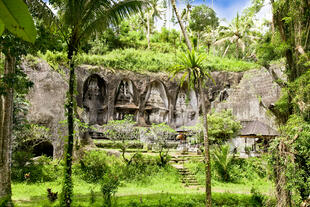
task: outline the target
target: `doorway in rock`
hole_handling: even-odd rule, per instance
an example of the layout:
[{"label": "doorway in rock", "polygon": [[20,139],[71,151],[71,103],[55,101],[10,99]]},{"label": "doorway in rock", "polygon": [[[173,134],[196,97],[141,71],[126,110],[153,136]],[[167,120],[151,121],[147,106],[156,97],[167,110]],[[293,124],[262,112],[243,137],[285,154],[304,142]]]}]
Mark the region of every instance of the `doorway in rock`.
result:
[{"label": "doorway in rock", "polygon": [[35,146],[34,145],[33,152],[33,153],[35,157],[44,155],[48,157],[53,157],[53,146],[50,142],[46,141],[45,142],[41,142],[41,143]]}]

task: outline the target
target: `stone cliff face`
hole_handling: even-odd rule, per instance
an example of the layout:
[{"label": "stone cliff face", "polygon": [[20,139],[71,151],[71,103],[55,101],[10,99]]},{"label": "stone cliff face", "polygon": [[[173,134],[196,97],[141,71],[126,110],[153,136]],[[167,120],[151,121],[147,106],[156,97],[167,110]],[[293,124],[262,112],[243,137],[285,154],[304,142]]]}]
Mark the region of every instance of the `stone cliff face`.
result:
[{"label": "stone cliff face", "polygon": [[[201,109],[200,104],[200,100],[196,92],[192,90],[188,91],[185,82],[181,88],[180,84],[165,74],[138,74],[128,71],[113,71],[98,67],[83,65],[76,68],[77,90],[77,104],[79,108],[78,113],[80,119],[91,125],[101,125],[112,119],[123,119],[126,114],[132,115],[141,126],[149,125],[153,123],[159,123],[166,122],[172,127],[177,128],[183,125],[193,125],[197,122]],[[205,90],[208,108],[213,107],[217,110],[231,108],[239,120],[260,120],[269,125],[274,126],[273,120],[266,115],[265,111],[260,105],[260,99],[267,106],[275,102],[278,98],[280,94],[280,90],[273,84],[270,75],[264,70],[252,70],[244,73],[222,72],[212,72],[216,85],[209,81]],[[34,82],[34,88],[32,88],[28,96],[31,106],[28,118],[34,123],[41,124],[51,129],[51,141],[54,147],[54,155],[60,155],[62,151],[63,141],[62,135],[57,132],[62,129],[59,121],[65,120],[64,112],[65,114],[64,105],[67,88],[66,77],[63,77],[53,70],[45,62],[41,62],[35,66],[24,65],[25,70],[30,79]]]},{"label": "stone cliff face", "polygon": [[30,103],[29,113],[27,118],[31,123],[40,125],[49,128],[50,136],[48,138],[53,146],[53,155],[57,157],[61,156],[63,149],[63,137],[65,136],[60,136],[60,134],[65,135],[66,131],[59,122],[65,120],[65,110],[64,105],[65,103],[66,93],[68,86],[60,74],[51,69],[49,65],[45,62],[41,62],[36,65],[31,67],[25,64],[23,66],[25,72],[29,78],[34,84],[29,93],[27,97]]},{"label": "stone cliff face", "polygon": [[[274,118],[270,115],[266,114],[268,107],[272,104],[277,101],[280,96],[281,90],[277,84],[273,82],[272,78],[269,73],[266,69],[260,69],[258,70],[251,70],[244,73],[242,78],[239,84],[221,91],[221,95],[212,103],[212,108],[215,108],[216,111],[220,111],[224,109],[232,109],[234,116],[239,120],[244,122],[255,121],[259,121],[266,124],[272,128],[276,128]],[[280,72],[280,69],[277,70]]]}]

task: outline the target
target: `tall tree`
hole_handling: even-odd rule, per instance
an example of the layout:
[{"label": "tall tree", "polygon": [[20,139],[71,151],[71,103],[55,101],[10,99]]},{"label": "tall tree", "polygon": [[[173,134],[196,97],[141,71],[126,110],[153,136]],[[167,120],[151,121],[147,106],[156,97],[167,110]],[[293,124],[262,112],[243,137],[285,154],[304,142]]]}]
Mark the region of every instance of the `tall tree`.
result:
[{"label": "tall tree", "polygon": [[163,12],[161,6],[160,8],[159,0],[150,0],[150,7],[146,8],[147,27],[147,36],[146,34],[148,45],[148,49],[150,48],[150,44],[151,26],[151,22],[155,22],[153,21],[157,18],[161,18],[161,13]]},{"label": "tall tree", "polygon": [[[74,96],[75,74],[75,65],[76,67],[75,57],[79,50],[82,41],[86,41],[89,37],[97,32],[101,32],[107,29],[110,25],[117,24],[123,19],[133,13],[140,11],[142,6],[146,4],[146,2],[142,0],[123,0],[119,1],[107,0],[82,0],[78,1],[72,0],[66,0],[56,3],[59,8],[60,17],[56,18],[57,26],[61,29],[66,39],[68,48],[67,53],[69,71],[69,85],[68,98],[66,106],[67,110],[68,137],[66,146],[65,161],[65,179],[62,194],[62,206],[71,206],[72,200],[72,191],[73,187],[72,178],[72,159],[73,149],[74,127],[74,106],[75,101]],[[38,15],[44,18],[48,13],[50,17],[55,17],[42,0],[29,0],[29,4],[35,9],[39,9],[43,12]]]},{"label": "tall tree", "polygon": [[245,51],[250,49],[250,45],[260,38],[257,37],[258,32],[255,28],[254,20],[256,15],[264,5],[264,0],[252,0],[251,6],[242,11],[242,15],[237,14],[237,15],[232,21],[228,27],[220,27],[220,34],[222,34],[218,40],[213,45],[226,45],[226,49],[224,51],[223,56],[225,56],[229,48],[233,45],[237,48],[237,58],[241,58],[245,57],[244,54]]},{"label": "tall tree", "polygon": [[216,28],[219,24],[219,20],[214,10],[203,4],[202,5],[196,6],[194,8],[190,16],[191,17],[190,20],[189,26],[192,31],[196,32],[197,36],[197,49],[199,49],[199,44],[202,33],[207,30],[207,27],[210,26],[212,30],[216,29]]},{"label": "tall tree", "polygon": [[276,82],[282,89],[283,95],[277,103],[273,106],[267,106],[273,113],[276,117],[280,125],[281,133],[280,137],[274,141],[271,149],[274,168],[274,176],[276,184],[277,201],[277,206],[290,206],[294,205],[292,202],[293,194],[297,194],[303,201],[308,198],[310,191],[309,179],[310,175],[310,163],[308,163],[310,150],[309,141],[310,127],[309,92],[310,83],[309,80],[309,65],[310,61],[309,57],[310,47],[309,39],[310,27],[310,2],[306,0],[293,0],[289,1],[281,0],[271,0],[273,12],[273,16],[272,20],[274,25],[271,44],[271,48],[268,44],[264,49],[266,54],[271,54],[275,51],[277,54],[285,57],[286,61],[285,73],[287,77],[287,80],[280,79],[270,66],[270,60],[266,59],[264,64]]},{"label": "tall tree", "polygon": [[172,68],[172,72],[175,77],[179,73],[183,73],[181,80],[181,85],[186,79],[189,87],[199,91],[200,101],[201,106],[202,110],[203,122],[204,145],[205,161],[206,188],[206,207],[212,207],[211,194],[211,168],[209,146],[208,127],[206,103],[204,90],[205,86],[206,80],[210,79],[214,81],[207,70],[202,66],[202,61],[206,58],[201,55],[197,55],[194,50],[190,51],[180,57],[180,64]]},{"label": "tall tree", "polygon": [[[5,61],[3,75],[0,68],[0,142],[0,206],[12,206],[11,195],[11,154],[12,149],[11,145],[12,141],[13,107],[13,97],[14,91],[13,87],[14,85],[12,79],[14,78],[16,63],[16,57],[17,56],[15,49],[12,45],[1,44],[0,49],[5,55]],[[5,28],[17,36],[27,41],[31,42],[35,41],[36,32],[32,18],[25,3],[20,0],[2,0],[0,3],[0,38],[5,29]]]},{"label": "tall tree", "polygon": [[177,8],[176,4],[176,0],[171,0],[171,4],[173,8],[174,12],[176,16],[182,32],[187,46],[189,51],[193,50],[192,49],[192,46],[189,38],[185,27],[183,23],[182,19]]}]

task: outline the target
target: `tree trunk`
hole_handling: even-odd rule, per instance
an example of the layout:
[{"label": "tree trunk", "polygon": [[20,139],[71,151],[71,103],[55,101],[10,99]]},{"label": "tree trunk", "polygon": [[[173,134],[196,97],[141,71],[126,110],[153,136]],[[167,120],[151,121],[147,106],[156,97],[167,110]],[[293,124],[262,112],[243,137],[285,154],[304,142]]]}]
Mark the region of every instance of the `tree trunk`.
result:
[{"label": "tree trunk", "polygon": [[177,18],[181,29],[185,40],[187,46],[190,51],[192,51],[192,46],[190,42],[189,38],[187,34],[186,29],[183,23],[180,15],[177,9],[176,4],[176,0],[171,0],[171,2],[172,6]]},{"label": "tree trunk", "polygon": [[150,20],[149,13],[147,13],[147,35],[148,49],[150,49]]},{"label": "tree trunk", "polygon": [[198,31],[197,36],[197,51],[199,51],[200,37],[200,33]]},{"label": "tree trunk", "polygon": [[199,90],[201,101],[202,110],[203,118],[203,126],[204,142],[205,160],[205,164],[206,186],[206,207],[210,207],[212,206],[211,193],[211,168],[209,147],[208,128],[207,115],[205,103],[205,98],[203,90],[202,81],[201,79],[198,79],[199,83]]},{"label": "tree trunk", "polygon": [[228,45],[224,52],[222,57],[225,57],[226,54],[230,46],[231,45]]},{"label": "tree trunk", "polygon": [[285,172],[285,167],[280,163],[279,158],[280,160],[280,155],[278,155],[275,166],[274,167],[275,180],[276,186],[276,193],[277,203],[277,207],[291,207],[291,199],[290,192],[286,187],[287,182]]},{"label": "tree trunk", "polygon": [[[11,195],[11,156],[12,152],[11,147],[12,138],[13,112],[13,88],[9,86],[5,91],[6,94],[0,96],[0,173],[0,206],[12,206]],[[16,59],[9,54],[4,57],[6,57],[5,62],[4,75],[9,75],[15,73],[15,69]]]},{"label": "tree trunk", "polygon": [[74,89],[75,75],[74,68],[73,55],[74,51],[72,47],[69,46],[68,56],[70,69],[69,84],[69,93],[67,105],[67,113],[68,135],[68,139],[66,147],[65,158],[65,170],[63,190],[63,195],[62,206],[70,207],[72,202],[73,185],[72,180],[72,165],[73,149],[74,127]]}]

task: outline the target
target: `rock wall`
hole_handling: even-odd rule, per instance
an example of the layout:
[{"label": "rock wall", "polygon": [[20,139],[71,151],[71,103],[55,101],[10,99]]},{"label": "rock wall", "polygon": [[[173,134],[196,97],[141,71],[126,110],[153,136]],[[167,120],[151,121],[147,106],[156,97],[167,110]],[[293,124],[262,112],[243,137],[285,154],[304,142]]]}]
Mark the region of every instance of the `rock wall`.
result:
[{"label": "rock wall", "polygon": [[[113,119],[123,119],[126,114],[131,114],[141,126],[149,125],[155,123],[167,122],[172,127],[177,128],[183,125],[193,125],[197,122],[201,108],[200,103],[201,101],[196,92],[192,90],[188,90],[186,83],[181,87],[178,81],[172,79],[166,74],[161,73],[151,74],[139,74],[128,71],[114,71],[87,65],[82,65],[76,68],[77,92],[76,100],[79,108],[78,114],[81,119],[91,125],[102,125]],[[267,71],[263,70],[252,70],[244,73],[222,72],[212,72],[212,76],[216,82],[215,86],[210,80],[205,89],[207,108],[213,107],[218,111],[224,109],[231,108],[239,120],[254,120],[258,119],[271,126],[274,126],[273,119],[267,116],[264,109],[260,105],[260,99],[268,106],[277,100],[280,94],[279,88],[273,83]],[[66,92],[68,87],[66,81],[67,77],[62,76],[49,67],[47,63],[41,62],[33,66],[24,64],[25,71],[34,84],[28,96],[31,106],[28,118],[34,123],[41,124],[51,129],[51,138],[54,148],[54,155],[60,155],[63,147],[63,132],[59,135],[59,131],[63,131],[59,122],[65,119],[65,112],[64,107]]]},{"label": "rock wall", "polygon": [[51,69],[49,65],[45,62],[41,62],[35,65],[31,66],[24,63],[22,66],[25,72],[34,85],[30,90],[27,97],[30,103],[29,114],[28,112],[27,118],[31,123],[40,125],[49,128],[50,136],[48,138],[51,142],[53,146],[53,155],[57,157],[61,156],[63,151],[63,138],[66,133],[65,128],[59,123],[65,119],[65,110],[64,106],[66,98],[66,93],[68,86],[66,82],[60,74]]},{"label": "rock wall", "polygon": [[[224,109],[232,109],[233,113],[236,118],[242,122],[251,121],[256,120],[266,124],[272,128],[276,128],[275,121],[273,116],[267,114],[267,108],[272,104],[277,101],[280,96],[281,90],[277,84],[273,82],[272,78],[269,73],[266,69],[258,69],[245,72],[239,84],[229,88],[224,89],[217,98],[212,104],[212,108],[215,108],[216,111],[220,111]],[[277,72],[281,72],[279,68]]]}]

